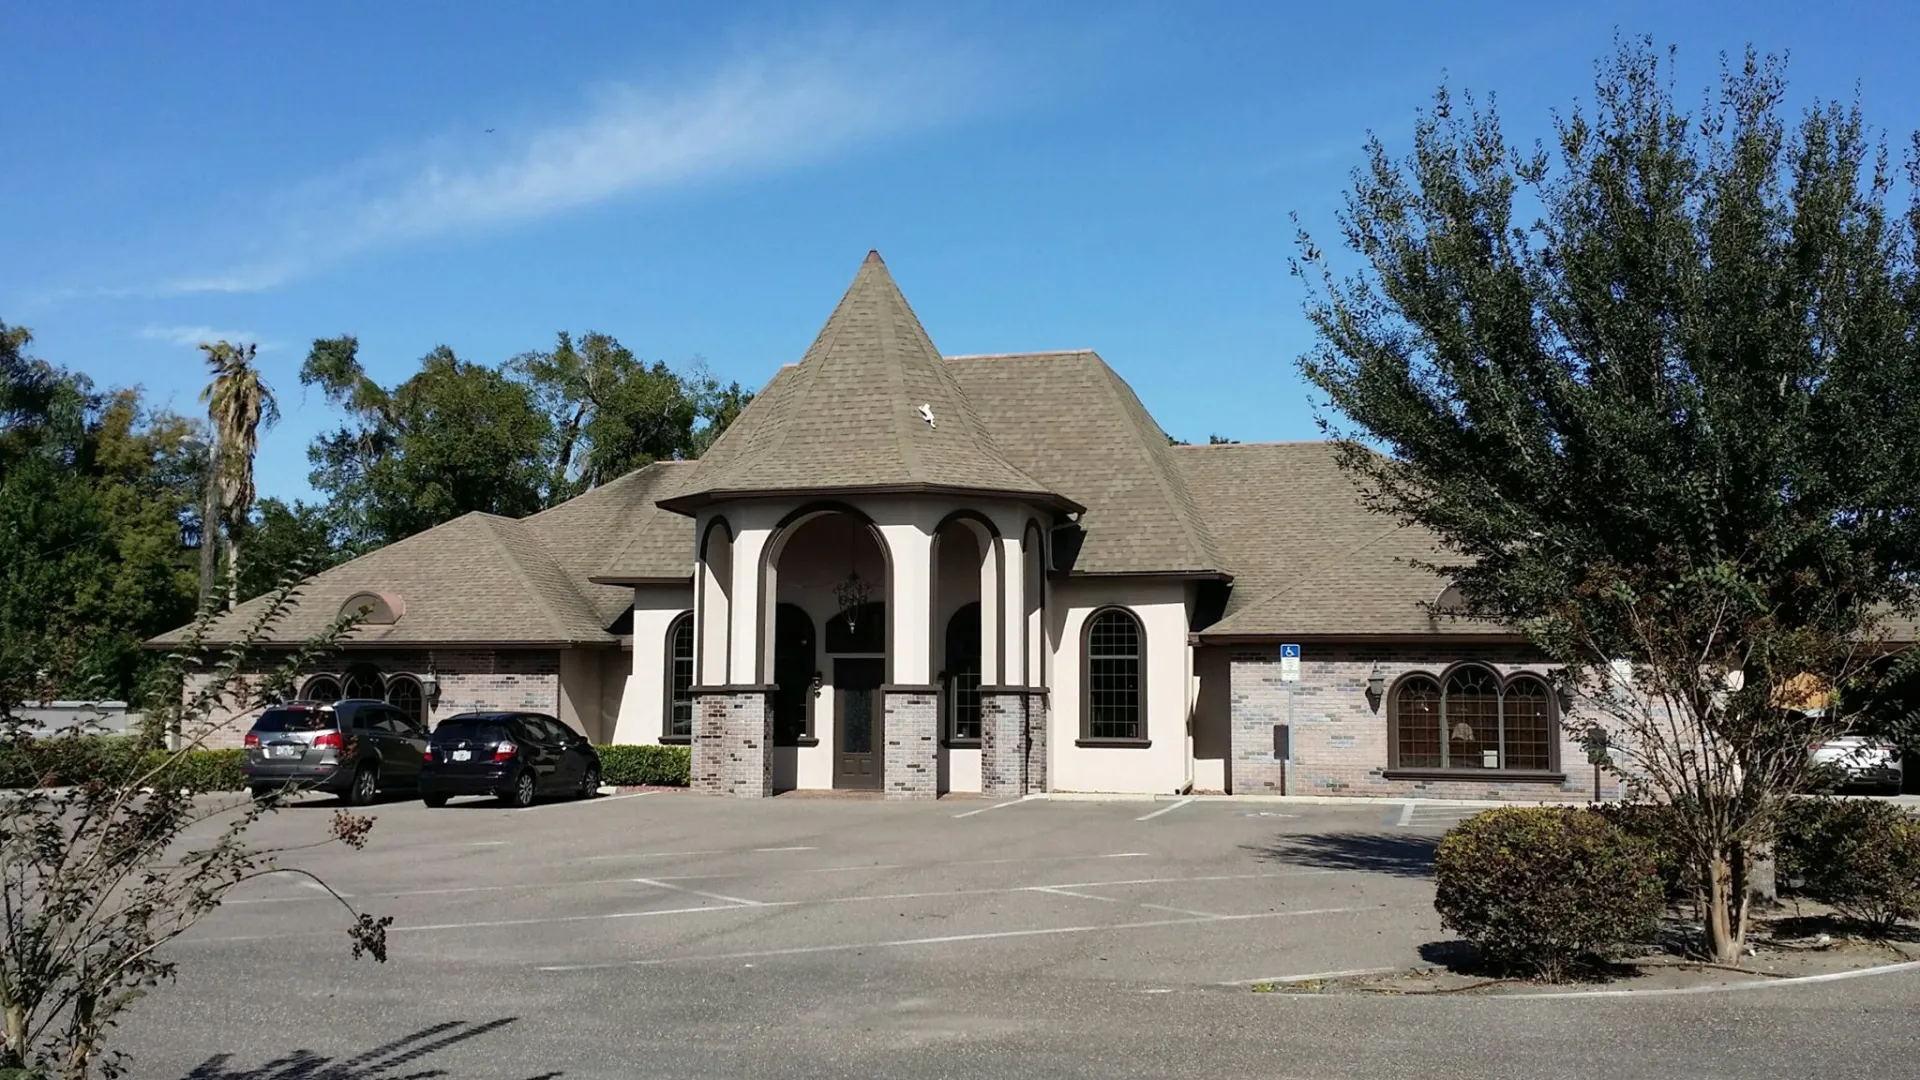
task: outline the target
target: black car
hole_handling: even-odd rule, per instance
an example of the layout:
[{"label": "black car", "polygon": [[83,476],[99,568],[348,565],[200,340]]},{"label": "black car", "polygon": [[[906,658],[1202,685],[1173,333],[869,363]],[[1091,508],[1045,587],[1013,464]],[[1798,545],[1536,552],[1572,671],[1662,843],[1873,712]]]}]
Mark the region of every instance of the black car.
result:
[{"label": "black car", "polygon": [[244,739],[245,755],[241,768],[256,799],[287,789],[318,790],[335,794],[354,806],[372,802],[381,791],[416,789],[428,740],[427,733],[409,716],[385,702],[371,699],[347,699],[334,702],[294,702],[270,707],[257,718]]},{"label": "black car", "polygon": [[492,795],[511,807],[529,807],[540,796],[561,795],[590,798],[597,794],[602,773],[599,759],[590,742],[553,717],[540,714],[502,711],[459,714],[441,721],[432,732],[418,783],[422,798],[429,807],[444,806],[450,797],[464,795]]}]

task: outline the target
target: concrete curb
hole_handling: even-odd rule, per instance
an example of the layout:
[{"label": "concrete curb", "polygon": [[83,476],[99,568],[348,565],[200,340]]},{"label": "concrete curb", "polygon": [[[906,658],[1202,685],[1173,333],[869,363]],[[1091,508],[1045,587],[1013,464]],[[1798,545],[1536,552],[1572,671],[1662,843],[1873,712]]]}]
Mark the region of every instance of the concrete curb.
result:
[{"label": "concrete curb", "polygon": [[1750,982],[1694,987],[1653,988],[1642,990],[1594,990],[1557,992],[1549,991],[1510,994],[1486,995],[1490,998],[1537,1000],[1687,996],[1711,993],[1742,991],[1788,986],[1835,982],[1920,969],[1920,961],[1908,961],[1838,972],[1770,979],[1762,978]]},{"label": "concrete curb", "polygon": [[1563,806],[1580,807],[1592,804],[1587,799],[1479,800],[1382,796],[1272,795],[1201,795],[1050,792],[1042,795],[1045,800],[1071,802],[1170,802],[1184,800],[1207,803],[1302,805],[1356,805],[1390,807],[1419,806],[1481,808],[1544,806]]}]

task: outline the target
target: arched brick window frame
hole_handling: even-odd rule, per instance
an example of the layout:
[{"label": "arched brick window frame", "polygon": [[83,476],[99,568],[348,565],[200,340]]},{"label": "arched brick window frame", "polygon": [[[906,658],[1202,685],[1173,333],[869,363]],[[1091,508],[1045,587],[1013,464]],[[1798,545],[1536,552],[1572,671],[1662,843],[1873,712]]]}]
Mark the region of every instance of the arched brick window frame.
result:
[{"label": "arched brick window frame", "polygon": [[1470,662],[1455,665],[1439,673],[1412,671],[1397,679],[1388,697],[1388,775],[1401,774],[1560,779],[1560,719],[1557,698],[1546,679],[1531,671],[1502,676],[1489,665]]},{"label": "arched brick window frame", "polygon": [[1080,645],[1081,735],[1076,745],[1096,747],[1144,747],[1149,746],[1147,682],[1148,639],[1143,623],[1135,613],[1125,607],[1108,607],[1094,611],[1083,625]]}]

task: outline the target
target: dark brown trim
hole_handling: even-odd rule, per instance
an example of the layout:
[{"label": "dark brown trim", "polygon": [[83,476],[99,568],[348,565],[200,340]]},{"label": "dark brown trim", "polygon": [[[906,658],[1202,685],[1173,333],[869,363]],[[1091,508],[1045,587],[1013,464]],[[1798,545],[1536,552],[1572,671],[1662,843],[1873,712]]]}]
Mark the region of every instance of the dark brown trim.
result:
[{"label": "dark brown trim", "polygon": [[938,743],[942,749],[977,750],[982,748],[982,742],[978,739],[967,740],[963,739],[950,739],[942,737]]},{"label": "dark brown trim", "polygon": [[[1150,746],[1150,736],[1147,729],[1150,713],[1148,676],[1150,652],[1150,643],[1144,621],[1137,613],[1122,605],[1105,605],[1088,613],[1080,629],[1078,667],[1080,687],[1080,711],[1077,746]],[[1137,727],[1141,734],[1133,739],[1094,738],[1090,733],[1091,715],[1090,655],[1089,644],[1091,630],[1097,618],[1116,611],[1132,620],[1138,633],[1139,646],[1136,660],[1139,666],[1138,712]]]},{"label": "dark brown trim", "polygon": [[1441,632],[1369,634],[1358,633],[1338,634],[1286,633],[1219,633],[1203,631],[1189,636],[1191,643],[1208,646],[1274,645],[1284,643],[1363,645],[1391,645],[1402,644],[1435,645],[1441,644],[1467,646],[1526,644],[1525,636],[1517,633],[1445,633]]},{"label": "dark brown trim", "polygon": [[1198,580],[1215,580],[1231,582],[1235,577],[1225,570],[1190,570],[1110,571],[1093,572],[1069,571],[1063,576],[1075,581],[1112,579],[1123,580],[1150,580],[1159,579],[1185,581]]},{"label": "dark brown trim", "polygon": [[1465,769],[1389,769],[1382,772],[1383,778],[1391,780],[1440,781],[1465,781],[1480,780],[1509,783],[1565,783],[1566,774],[1558,772],[1545,772],[1518,770]]},{"label": "dark brown trim", "polygon": [[589,575],[587,579],[590,583],[614,586],[660,586],[691,585],[693,578],[693,572],[677,577],[653,577],[614,575]]},{"label": "dark brown trim", "polygon": [[662,735],[659,740],[660,745],[690,745],[693,740],[691,736],[682,736]]},{"label": "dark brown trim", "polygon": [[656,505],[673,513],[691,517],[701,507],[731,500],[785,498],[827,499],[879,495],[947,495],[971,498],[981,497],[1043,505],[1063,513],[1084,513],[1087,508],[1071,499],[1053,492],[1025,492],[932,483],[893,484],[775,489],[742,489],[693,492],[656,501]]},{"label": "dark brown trim", "polygon": [[674,661],[674,640],[677,628],[684,621],[688,623],[693,637],[693,684],[698,684],[699,629],[691,609],[674,616],[668,623],[662,653],[665,661],[663,684],[664,709],[662,718],[661,737],[663,742],[669,739],[682,739],[691,741],[691,724],[697,721],[697,717],[690,717],[690,732],[686,737],[672,734],[674,694],[673,681]]},{"label": "dark brown trim", "polygon": [[[851,504],[829,500],[821,500],[807,503],[784,515],[769,534],[760,551],[757,580],[761,604],[756,616],[756,641],[758,668],[763,677],[771,679],[773,658],[767,642],[769,624],[777,606],[777,551],[782,554],[790,533],[816,516],[829,512],[849,515],[866,526],[874,540],[881,555],[885,577],[884,591],[888,612],[888,639],[885,654],[886,678],[891,678],[894,666],[894,652],[891,639],[899,608],[894,595],[896,577],[891,549],[884,534],[869,515]],[[816,628],[819,634],[817,656],[825,650],[825,629],[823,625]],[[774,588],[769,587],[769,571],[774,571]]]},{"label": "dark brown trim", "polygon": [[1075,740],[1075,747],[1086,748],[1143,749],[1152,746],[1151,739],[1096,739],[1083,737]]},{"label": "dark brown trim", "polygon": [[991,685],[983,684],[977,689],[983,694],[1043,696],[1048,693],[1047,688],[1041,687],[997,684]]},{"label": "dark brown trim", "polygon": [[883,693],[929,695],[938,695],[942,688],[937,684],[900,684],[886,683],[877,688]]},{"label": "dark brown trim", "polygon": [[690,691],[696,696],[709,696],[721,694],[754,693],[771,693],[777,688],[770,684],[711,684],[694,686]]},{"label": "dark brown trim", "polygon": [[[1047,592],[1051,578],[1049,572],[1048,531],[1037,519],[1029,518],[1023,530],[1021,549],[1022,602],[1023,654],[1020,659],[1021,679],[1030,686],[1038,686],[1042,683],[1049,651],[1048,646]],[[1037,626],[1027,625],[1027,590],[1029,585],[1034,586],[1037,602]],[[1029,581],[1028,573],[1030,564],[1038,570]],[[1037,640],[1029,640],[1029,630],[1037,635]],[[1033,538],[1030,555],[1028,538]]]}]

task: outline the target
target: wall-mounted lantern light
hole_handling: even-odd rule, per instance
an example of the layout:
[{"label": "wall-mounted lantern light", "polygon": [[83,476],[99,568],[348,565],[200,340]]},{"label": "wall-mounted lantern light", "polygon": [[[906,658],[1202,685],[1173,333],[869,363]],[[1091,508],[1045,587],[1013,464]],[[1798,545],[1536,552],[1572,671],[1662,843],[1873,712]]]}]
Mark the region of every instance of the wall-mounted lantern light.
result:
[{"label": "wall-mounted lantern light", "polygon": [[428,671],[421,677],[420,681],[423,694],[430,708],[436,707],[441,695],[441,686],[436,672],[430,664]]},{"label": "wall-mounted lantern light", "polygon": [[1376,663],[1368,675],[1366,692],[1368,697],[1377,704],[1383,697],[1386,684],[1386,676]]},{"label": "wall-mounted lantern light", "polygon": [[816,670],[813,674],[810,684],[810,689],[812,694],[817,697],[820,693],[822,689],[823,683],[822,673]]}]

